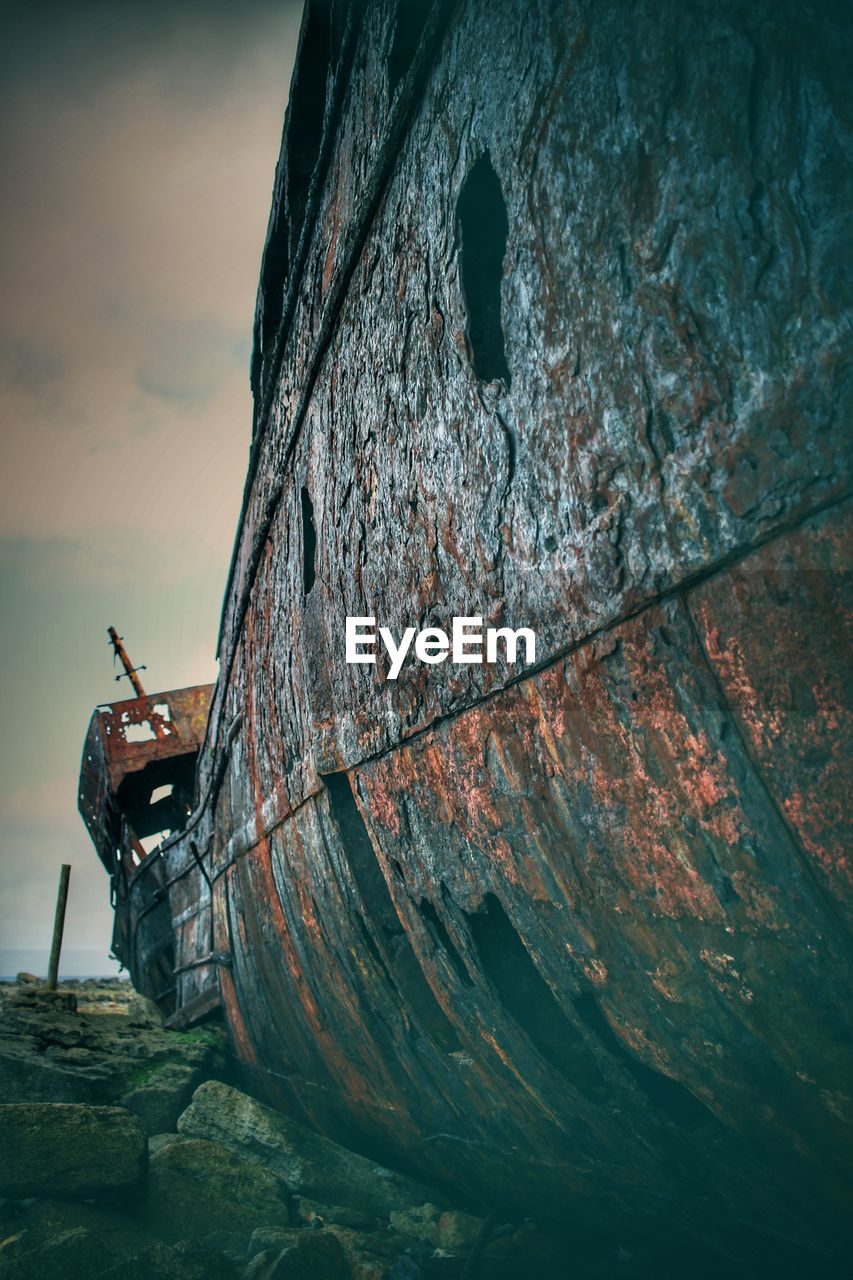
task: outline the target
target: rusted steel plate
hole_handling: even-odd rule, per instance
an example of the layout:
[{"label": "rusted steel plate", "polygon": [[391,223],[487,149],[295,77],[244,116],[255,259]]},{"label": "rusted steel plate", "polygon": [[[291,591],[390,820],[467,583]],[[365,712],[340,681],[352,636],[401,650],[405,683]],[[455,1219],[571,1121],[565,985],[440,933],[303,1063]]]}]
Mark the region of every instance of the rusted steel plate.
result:
[{"label": "rusted steel plate", "polygon": [[150,760],[161,760],[198,749],[204,738],[212,689],[212,685],[202,685],[114,703],[98,708],[93,715],[87,736],[97,736],[101,741],[110,785],[116,790],[125,774],[143,768]]},{"label": "rusted steel plate", "polygon": [[123,785],[131,785],[146,768],[174,758],[197,753],[204,738],[212,686],[205,685],[123,701],[97,708],[89,724],[84,745],[78,793],[78,808],[107,870],[113,871],[117,845],[129,845],[131,839],[148,833],[140,830],[127,837],[120,831],[125,809],[119,796]]},{"label": "rusted steel plate", "polygon": [[742,742],[683,602],[674,600],[620,626],[560,664],[358,770],[363,832],[338,778],[227,871],[236,1002],[257,1063],[271,1073],[266,1086],[326,1128],[354,1122],[375,1139],[439,1172],[467,1173],[494,1194],[515,1166],[515,1194],[564,1210],[577,1196],[598,1201],[602,1212],[653,1213],[657,1195],[678,1197],[686,1222],[705,1213],[702,1187],[713,1186],[732,1214],[752,1211],[780,1230],[779,1205],[835,1197],[848,1093],[844,992],[849,978],[843,937]]},{"label": "rusted steel plate", "polygon": [[[116,918],[112,951],[130,971],[139,990],[158,999],[175,986],[172,974],[174,940],[164,866],[155,851],[147,856],[140,840],[184,820],[183,811],[191,800],[195,759],[205,735],[212,686],[208,685],[150,695],[103,706],[94,711],[86,736],[81,766],[78,807],[99,855],[109,873]],[[170,782],[185,794],[151,803],[152,790]]]},{"label": "rusted steel plate", "polygon": [[[284,456],[295,399],[311,363],[307,353],[283,368],[242,545],[261,535],[265,548],[253,580],[247,559],[235,590],[252,581],[253,629],[231,634],[235,603],[227,606],[223,668],[236,648],[230,684],[222,689],[222,725],[238,710],[252,663],[256,699],[287,732],[263,787],[270,791],[284,771],[291,800],[312,783],[305,770],[350,765],[498,686],[510,673],[501,668],[408,667],[394,684],[377,680],[369,668],[345,667],[341,639],[345,614],[374,614],[395,630],[461,614],[535,626],[544,659],[841,493],[849,483],[849,451],[833,397],[846,341],[833,291],[803,275],[804,245],[795,233],[815,201],[831,206],[830,176],[821,172],[806,193],[791,180],[811,149],[832,150],[837,134],[837,71],[831,60],[817,69],[792,57],[797,17],[776,6],[756,51],[747,15],[731,7],[715,17],[673,6],[654,9],[655,60],[609,6],[528,17],[516,4],[499,8],[503,42],[483,42],[481,7],[470,3],[454,22],[358,264],[317,378],[294,456]],[[503,194],[509,224],[501,298],[511,388],[477,379],[467,349],[457,206],[466,178],[487,150]],[[764,116],[780,91],[783,69],[792,84],[809,82],[820,101],[814,140],[797,133],[780,147]],[[304,599],[301,489],[310,490],[318,541],[315,584]],[[813,229],[830,273],[838,259],[830,216]],[[721,119],[704,108],[724,82],[729,106]]]},{"label": "rusted steel plate", "polygon": [[[168,760],[197,753],[204,738],[212,687],[207,685],[137,698],[99,707],[92,715],[84,744],[78,792],[78,808],[100,856],[110,874],[115,870],[117,849],[124,849],[129,855],[133,840],[148,834],[148,830],[124,831],[123,827],[130,802],[124,803],[124,791],[134,791],[133,799],[148,800],[148,796],[135,796],[136,785],[145,770]],[[155,778],[148,790],[157,785]]]},{"label": "rusted steel plate", "polygon": [[[829,1168],[849,1112],[843,995],[849,976],[844,934],[808,872],[793,833],[768,798],[764,778],[749,760],[681,604],[675,602],[622,626],[546,674],[456,720],[444,730],[359,772],[359,782],[385,856],[403,867],[406,891],[397,898],[413,937],[430,938],[413,905],[428,900],[473,973],[479,964],[469,917],[482,911],[485,893],[497,895],[558,1000],[595,999],[617,1037],[648,1066],[684,1083],[732,1128],[791,1157],[809,1152],[817,1167]],[[754,619],[753,642],[772,648],[774,632]],[[443,986],[454,977],[432,938]],[[725,596],[726,575],[716,587]],[[417,855],[402,853],[413,842]]]},{"label": "rusted steel plate", "polygon": [[[409,39],[397,45],[398,7],[392,4],[351,5],[335,31],[329,30],[326,4],[306,3],[301,46],[312,44],[310,66],[298,58],[275,185],[256,310],[252,378],[255,401],[255,429],[243,510],[236,540],[220,636],[227,655],[232,655],[235,619],[252,578],[263,531],[277,502],[283,461],[301,428],[319,358],[329,340],[354,265],[397,154],[403,132],[455,6],[454,0],[427,0],[408,8]],[[318,61],[317,40],[326,40],[327,64]],[[219,683],[215,712],[221,712],[227,685]],[[317,168],[310,177],[304,170],[313,153]],[[325,86],[325,106],[317,107]]]},{"label": "rusted steel plate", "polygon": [[850,762],[853,757],[852,683],[853,674],[853,629],[850,610],[853,555],[849,523],[825,518],[814,529],[766,547],[731,570],[722,589],[710,584],[695,593],[691,606],[707,654],[729,702],[743,743],[759,766],[774,803],[791,828],[813,872],[849,925],[853,919],[853,866],[850,859]]}]

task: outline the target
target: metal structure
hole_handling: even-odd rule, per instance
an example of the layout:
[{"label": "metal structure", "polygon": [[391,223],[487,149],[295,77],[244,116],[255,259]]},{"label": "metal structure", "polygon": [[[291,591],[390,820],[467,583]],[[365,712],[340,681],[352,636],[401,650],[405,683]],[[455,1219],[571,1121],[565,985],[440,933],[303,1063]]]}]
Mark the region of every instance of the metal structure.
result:
[{"label": "metal structure", "polygon": [[[165,834],[182,831],[191,808],[198,753],[204,737],[212,686],[207,685],[120,701],[94,710],[84,743],[77,804],[98,854],[110,877],[111,902],[115,911],[112,953],[130,971],[138,990],[158,1001],[170,1015],[176,1007],[173,934],[164,865],[157,852]],[[134,891],[136,879],[141,878],[141,889]]]},{"label": "metal structure", "polygon": [[115,655],[121,662],[124,670],[114,677],[117,682],[124,678],[129,680],[134,690],[136,697],[140,698],[145,696],[145,692],[138,675],[139,671],[146,669],[144,665],[139,667],[134,667],[129,658],[123,644],[123,637],[119,637],[115,627],[109,626],[108,631],[109,639]]},{"label": "metal structure", "polygon": [[[252,372],[256,411],[248,481],[222,619],[220,665],[198,769],[193,816],[127,879],[127,920],[168,887],[168,930],[183,1017],[220,1001],[236,1049],[270,1097],[332,1135],[373,1149],[489,1201],[602,1223],[667,1219],[708,1240],[734,1221],[789,1241],[821,1241],[839,1218],[850,1131],[848,776],[850,451],[843,371],[850,343],[843,288],[848,34],[841,5],[499,1],[411,5],[307,4],[260,281]],[[344,617],[371,614],[390,627],[446,625],[455,614],[537,630],[536,669],[408,664],[397,681],[343,660]]]}]

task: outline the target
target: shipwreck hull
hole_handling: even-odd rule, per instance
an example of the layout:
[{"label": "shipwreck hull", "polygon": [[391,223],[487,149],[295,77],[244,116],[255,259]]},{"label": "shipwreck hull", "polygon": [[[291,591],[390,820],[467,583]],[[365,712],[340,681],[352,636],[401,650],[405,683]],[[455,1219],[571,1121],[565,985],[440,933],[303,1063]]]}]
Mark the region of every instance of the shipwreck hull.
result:
[{"label": "shipwreck hull", "polygon": [[[189,1016],[220,998],[236,1049],[268,1095],[334,1136],[357,1140],[485,1202],[600,1222],[668,1218],[708,1238],[723,1220],[814,1243],[839,1222],[850,1141],[848,804],[850,451],[843,376],[848,330],[843,311],[846,37],[841,5],[468,3],[307,7],[259,292],[253,377],[257,412],[246,494],[222,623],[220,662],[191,821],[148,864],[167,869],[179,1007]],[[344,617],[372,615],[395,632],[470,616],[537,631],[537,668],[408,664],[397,681],[343,660]],[[141,903],[149,892],[145,868],[131,887]]]},{"label": "shipwreck hull", "polygon": [[[849,1079],[847,896],[841,839],[846,815],[833,777],[844,646],[841,515],[832,512],[773,540],[732,567],[647,608],[552,665],[350,772],[331,774],[289,814],[276,799],[211,857],[214,946],[224,1007],[237,1049],[266,1095],[312,1123],[491,1202],[577,1220],[656,1221],[664,1206],[673,1228],[713,1236],[726,1219],[803,1243],[842,1218],[849,1156],[844,1117]],[[262,743],[250,734],[240,776],[256,780]],[[179,899],[195,925],[197,884],[186,875]]]},{"label": "shipwreck hull", "polygon": [[84,744],[78,792],[78,809],[110,879],[110,896],[115,915],[111,952],[131,974],[137,990],[155,1001],[170,1015],[176,1008],[174,929],[169,904],[166,864],[158,852],[163,833],[183,829],[191,807],[198,754],[204,736],[212,688],[206,685],[129,699],[98,707],[92,715]]}]

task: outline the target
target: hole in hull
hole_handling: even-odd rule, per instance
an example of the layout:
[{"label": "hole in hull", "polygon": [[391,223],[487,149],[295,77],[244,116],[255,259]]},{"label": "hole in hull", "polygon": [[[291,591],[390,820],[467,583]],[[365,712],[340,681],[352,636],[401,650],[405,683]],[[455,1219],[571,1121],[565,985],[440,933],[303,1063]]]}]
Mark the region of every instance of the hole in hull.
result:
[{"label": "hole in hull", "polygon": [[446,954],[457,976],[465,986],[472,986],[472,980],[460,954],[432,903],[427,898],[422,898],[419,904],[419,912],[431,932]]},{"label": "hole in hull", "polygon": [[[466,915],[484,972],[495,987],[505,1009],[523,1029],[543,1057],[591,1101],[602,1102],[611,1092],[596,1062],[594,1049],[567,1019],[547,983],[543,979],[497,897],[487,893],[481,912]],[[624,1045],[611,1027],[593,995],[587,991],[572,1001],[581,1021],[612,1060],[629,1073],[652,1105],[680,1128],[690,1130],[717,1123],[710,1110],[681,1083],[644,1063]]]},{"label": "hole in hull", "polygon": [[527,1035],[543,1058],[585,1096],[594,1101],[601,1101],[610,1093],[582,1036],[567,1019],[548,985],[540,974],[498,899],[493,894],[486,894],[482,909],[475,914],[465,913],[483,970],[495,988],[504,1008]]},{"label": "hole in hull", "polygon": [[381,935],[387,939],[401,932],[401,926],[386,882],[372,845],[366,825],[356,802],[349,777],[345,771],[322,776],[329,798],[331,812],[335,820],[347,862],[363,903],[367,917]]},{"label": "hole in hull", "polygon": [[508,232],[508,216],[500,183],[487,152],[475,164],[465,179],[457,204],[457,224],[460,242],[460,265],[462,290],[468,317],[467,337],[475,373],[483,381],[502,380],[509,389],[511,379],[505,353],[505,341],[501,310],[501,287]]},{"label": "hole in hull", "polygon": [[303,592],[307,596],[313,587],[316,577],[316,553],[317,541],[312,502],[309,491],[303,485],[300,496],[301,507],[303,570]]},{"label": "hole in hull", "polygon": [[615,1033],[591,993],[584,993],[573,1002],[584,1024],[598,1037],[604,1047],[632,1076],[652,1104],[681,1128],[694,1129],[711,1121],[716,1124],[713,1114],[684,1085],[661,1072],[644,1064],[625,1046]]},{"label": "hole in hull", "polygon": [[392,987],[398,991],[405,1011],[409,1011],[418,1025],[446,1052],[459,1048],[452,1025],[435,997],[401,924],[364,820],[356,802],[351,781],[346,771],[323,775],[328,795],[330,812],[339,833],[341,845],[364,908],[364,918],[358,918],[363,933],[369,933],[372,924],[374,937],[368,949],[372,954],[380,950],[375,939],[379,938],[393,980]]}]

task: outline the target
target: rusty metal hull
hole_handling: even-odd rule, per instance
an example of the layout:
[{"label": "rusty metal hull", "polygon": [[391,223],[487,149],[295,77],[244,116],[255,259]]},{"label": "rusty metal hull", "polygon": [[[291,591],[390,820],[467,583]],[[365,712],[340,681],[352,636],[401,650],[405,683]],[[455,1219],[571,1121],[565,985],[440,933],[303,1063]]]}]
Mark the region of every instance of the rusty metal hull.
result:
[{"label": "rusty metal hull", "polygon": [[[473,0],[431,6],[408,41],[392,4],[307,9],[260,285],[253,377],[257,408],[249,476],[223,617],[217,682],[189,830],[164,846],[181,1006],[219,996],[237,1050],[268,1094],[332,1135],[369,1145],[486,1201],[604,1222],[667,1218],[707,1237],[725,1220],[813,1243],[839,1219],[850,1149],[849,894],[850,449],[843,374],[850,338],[840,273],[849,139],[843,131],[847,34],[840,6],[637,4],[573,5]],[[397,632],[469,616],[537,630],[536,669],[407,665],[398,680],[343,661],[344,616],[373,615]]]},{"label": "rusty metal hull", "polygon": [[[159,832],[183,828],[192,801],[197,755],[204,737],[212,687],[207,685],[133,698],[96,708],[92,716],[84,743],[78,791],[78,808],[110,880],[110,894],[116,917],[111,950],[131,974],[137,990],[159,1002],[169,1013],[175,1009],[174,940],[164,863],[152,838]],[[158,790],[170,793],[155,799]]]}]

